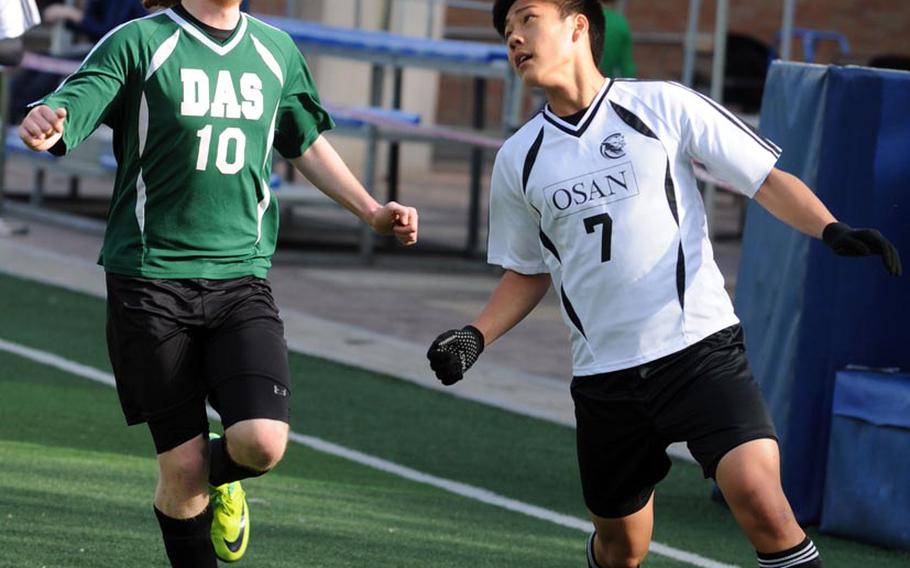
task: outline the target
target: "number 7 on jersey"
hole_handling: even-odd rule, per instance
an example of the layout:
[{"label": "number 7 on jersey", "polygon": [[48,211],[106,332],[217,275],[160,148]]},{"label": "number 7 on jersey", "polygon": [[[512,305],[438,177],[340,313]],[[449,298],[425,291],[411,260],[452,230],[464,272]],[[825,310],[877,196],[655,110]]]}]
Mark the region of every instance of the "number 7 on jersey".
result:
[{"label": "number 7 on jersey", "polygon": [[584,223],[587,234],[593,234],[597,225],[603,225],[601,247],[601,262],[605,263],[611,260],[612,223],[612,219],[606,212],[592,217],[585,218]]}]

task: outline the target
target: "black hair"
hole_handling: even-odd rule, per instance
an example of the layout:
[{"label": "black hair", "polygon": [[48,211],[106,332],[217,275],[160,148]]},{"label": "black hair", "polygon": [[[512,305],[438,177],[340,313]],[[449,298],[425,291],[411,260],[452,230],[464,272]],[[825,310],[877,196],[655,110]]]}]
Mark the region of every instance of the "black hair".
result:
[{"label": "black hair", "polygon": [[[589,37],[591,49],[595,65],[600,61],[603,51],[605,28],[605,21],[600,0],[540,0],[554,5],[558,7],[563,18],[576,14],[582,14],[586,16],[589,22]],[[505,37],[506,15],[517,0],[496,0],[492,9],[493,24],[500,36]]]}]

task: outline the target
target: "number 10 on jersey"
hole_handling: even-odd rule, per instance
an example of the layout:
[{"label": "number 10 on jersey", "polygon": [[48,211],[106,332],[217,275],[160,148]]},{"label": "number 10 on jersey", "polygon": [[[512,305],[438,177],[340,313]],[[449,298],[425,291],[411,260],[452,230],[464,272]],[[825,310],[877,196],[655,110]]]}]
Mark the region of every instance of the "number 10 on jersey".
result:
[{"label": "number 10 on jersey", "polygon": [[[232,175],[238,173],[244,166],[246,139],[242,130],[236,127],[229,127],[224,129],[218,137],[217,143],[215,165],[219,172],[226,175]],[[208,125],[195,133],[200,140],[199,152],[196,164],[196,170],[203,171],[207,169],[210,156],[213,129],[213,125]],[[228,153],[233,154],[229,160]]]}]

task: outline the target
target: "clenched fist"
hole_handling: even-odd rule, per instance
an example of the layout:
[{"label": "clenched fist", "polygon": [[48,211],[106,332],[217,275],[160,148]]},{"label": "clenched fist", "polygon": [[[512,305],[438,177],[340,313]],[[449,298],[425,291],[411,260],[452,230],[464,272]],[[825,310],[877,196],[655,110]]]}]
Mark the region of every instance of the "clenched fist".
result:
[{"label": "clenched fist", "polygon": [[64,108],[52,109],[46,105],[41,105],[32,109],[19,127],[19,136],[28,148],[35,151],[46,151],[55,145],[60,139],[63,133],[67,112]]}]

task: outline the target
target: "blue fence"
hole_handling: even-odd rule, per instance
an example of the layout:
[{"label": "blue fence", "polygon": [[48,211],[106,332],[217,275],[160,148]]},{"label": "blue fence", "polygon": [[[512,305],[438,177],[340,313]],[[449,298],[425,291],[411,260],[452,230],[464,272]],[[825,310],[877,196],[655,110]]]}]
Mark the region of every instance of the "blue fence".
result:
[{"label": "blue fence", "polygon": [[823,531],[858,539],[888,547],[910,549],[910,428],[910,374],[878,373],[863,371],[846,371],[837,373],[834,395],[833,413],[821,525]]},{"label": "blue fence", "polygon": [[[752,202],[747,214],[742,257],[736,291],[736,307],[744,326],[753,369],[767,399],[781,439],[783,482],[800,522],[818,523],[821,513],[835,373],[849,364],[910,369],[910,281],[888,276],[877,257],[855,259],[836,256],[820,242],[798,234]],[[882,231],[910,261],[910,133],[910,73],[786,63],[775,63],[769,71],[761,117],[762,132],[785,150],[778,166],[806,181],[839,219],[857,227],[873,227]]]}]

